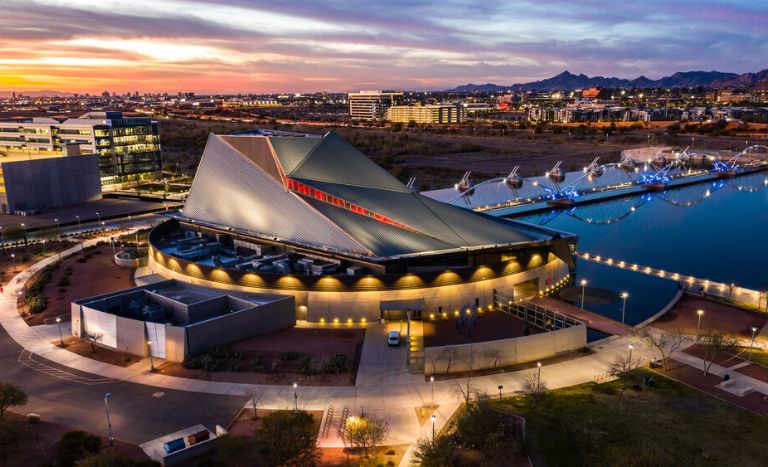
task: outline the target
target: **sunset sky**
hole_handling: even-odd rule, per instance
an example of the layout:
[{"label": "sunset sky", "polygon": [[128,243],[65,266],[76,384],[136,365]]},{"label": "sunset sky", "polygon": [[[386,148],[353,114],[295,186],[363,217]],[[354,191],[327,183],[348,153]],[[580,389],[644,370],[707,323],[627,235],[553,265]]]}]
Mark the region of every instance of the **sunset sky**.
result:
[{"label": "sunset sky", "polygon": [[768,68],[768,1],[645,1],[641,2],[573,1],[450,1],[396,0],[368,1],[128,0],[0,0],[0,92],[51,90],[70,92],[159,92],[194,91],[202,93],[342,91],[385,88],[410,89],[444,89],[469,82],[509,84],[545,78],[566,70],[592,75],[657,78],[677,71],[716,70],[740,73]]}]

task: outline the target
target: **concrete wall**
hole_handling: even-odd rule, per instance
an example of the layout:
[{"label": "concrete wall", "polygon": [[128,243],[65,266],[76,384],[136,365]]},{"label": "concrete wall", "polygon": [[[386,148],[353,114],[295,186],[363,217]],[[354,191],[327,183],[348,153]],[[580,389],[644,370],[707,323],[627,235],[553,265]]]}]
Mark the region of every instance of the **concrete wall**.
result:
[{"label": "concrete wall", "polygon": [[6,191],[7,212],[12,213],[16,210],[43,210],[49,208],[74,204],[101,199],[101,189],[98,162],[98,156],[94,155],[73,156],[26,160],[2,163],[3,175]]},{"label": "concrete wall", "polygon": [[438,307],[442,306],[444,311],[453,311],[468,305],[474,307],[475,298],[479,298],[481,307],[492,303],[492,293],[493,289],[511,292],[513,286],[530,280],[537,280],[540,288],[545,288],[547,279],[553,283],[568,275],[569,269],[566,263],[557,259],[539,267],[511,275],[480,281],[443,286],[395,290],[351,292],[326,292],[279,290],[241,286],[199,279],[175,272],[159,264],[150,255],[149,264],[152,271],[167,277],[202,286],[253,293],[290,294],[294,296],[298,312],[309,321],[331,320],[336,317],[343,321],[350,318],[356,321],[364,318],[369,321],[380,319],[380,304],[381,300],[424,299],[425,314],[438,311]]},{"label": "concrete wall", "polygon": [[135,355],[147,355],[146,333],[144,323],[141,321],[117,316],[117,331],[116,350],[129,353]]},{"label": "concrete wall", "polygon": [[221,310],[229,307],[229,297],[225,296],[221,296],[193,304],[188,307],[188,318],[187,322],[197,322],[217,316],[221,314]]},{"label": "concrete wall", "polygon": [[286,296],[284,299],[240,311],[199,323],[193,324],[187,327],[187,349],[190,355],[198,353],[213,345],[219,345],[295,326],[295,302],[293,296]]},{"label": "concrete wall", "polygon": [[[164,325],[165,336],[164,340],[165,358],[170,361],[182,362],[187,355],[193,355],[215,345],[223,345],[243,339],[296,326],[295,301],[294,296],[286,295],[271,302],[247,308],[242,308],[246,302],[234,297],[231,304],[234,309],[241,308],[239,311],[215,317],[186,327]],[[121,317],[75,303],[71,303],[72,335],[80,337],[84,329],[89,328],[89,319],[85,317],[86,313],[91,319],[90,328],[101,330],[106,327],[100,325],[102,321],[115,321],[115,326],[111,326],[109,334],[104,336],[101,344],[120,351],[142,356],[148,355],[147,336],[144,321]],[[228,301],[228,296],[219,299],[202,302],[199,312],[204,316],[223,300]],[[120,300],[122,297],[109,294],[101,303]]]},{"label": "concrete wall", "polygon": [[[574,327],[514,338],[468,344],[450,346],[430,347],[425,348],[425,371],[426,375],[463,372],[467,371],[494,368],[492,353],[498,353],[495,367],[502,367],[522,363],[542,360],[560,354],[577,350],[586,346],[587,342],[586,331],[586,324]],[[450,357],[450,371],[447,370]]]},{"label": "concrete wall", "polygon": [[165,342],[166,360],[177,362],[182,362],[185,358],[187,354],[186,349],[186,329],[181,327],[165,326]]}]

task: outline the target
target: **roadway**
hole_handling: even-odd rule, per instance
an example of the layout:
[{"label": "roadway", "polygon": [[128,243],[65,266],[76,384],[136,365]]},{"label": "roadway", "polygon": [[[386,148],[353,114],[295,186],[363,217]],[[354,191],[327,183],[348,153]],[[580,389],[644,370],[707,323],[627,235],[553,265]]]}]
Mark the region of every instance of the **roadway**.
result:
[{"label": "roadway", "polygon": [[154,388],[150,386],[107,378],[68,368],[36,355],[25,352],[22,359],[22,347],[15,342],[4,329],[0,329],[0,381],[17,384],[29,395],[29,401],[25,406],[11,409],[16,412],[25,414],[34,412],[41,415],[43,420],[106,436],[106,419],[103,397],[106,392],[112,392],[109,406],[114,438],[124,441],[138,444],[201,422],[211,429],[217,424],[227,427],[247,401],[247,397],[188,392],[179,390]]}]

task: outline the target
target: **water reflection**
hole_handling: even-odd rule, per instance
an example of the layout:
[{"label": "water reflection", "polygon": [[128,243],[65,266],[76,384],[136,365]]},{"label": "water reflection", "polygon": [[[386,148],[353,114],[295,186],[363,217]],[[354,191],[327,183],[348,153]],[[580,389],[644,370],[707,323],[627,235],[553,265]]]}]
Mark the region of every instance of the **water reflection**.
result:
[{"label": "water reflection", "polygon": [[649,193],[576,206],[570,209],[551,211],[514,218],[578,234],[580,250],[645,265],[722,282],[734,282],[749,288],[758,289],[768,287],[768,274],[764,273],[768,255],[768,188],[768,176],[763,172]]}]

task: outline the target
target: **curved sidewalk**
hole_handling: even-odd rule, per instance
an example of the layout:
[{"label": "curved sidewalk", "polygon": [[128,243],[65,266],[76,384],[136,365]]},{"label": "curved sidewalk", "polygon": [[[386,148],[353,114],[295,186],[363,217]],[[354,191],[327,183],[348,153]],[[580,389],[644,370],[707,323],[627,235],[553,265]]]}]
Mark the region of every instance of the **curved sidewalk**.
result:
[{"label": "curved sidewalk", "polygon": [[[429,423],[420,427],[415,409],[431,403],[438,403],[436,429],[442,427],[458,406],[452,391],[453,381],[434,381],[434,402],[431,394],[433,386],[421,375],[410,375],[403,364],[398,368],[387,366],[383,355],[387,349],[371,338],[372,343],[364,344],[356,386],[300,386],[297,391],[300,408],[311,410],[324,410],[333,405],[337,415],[345,405],[353,414],[364,408],[366,412],[374,414],[387,420],[390,427],[387,443],[412,444],[432,427]],[[244,396],[259,392],[259,407],[275,409],[293,408],[295,391],[289,386],[260,385],[207,381],[168,376],[133,368],[126,368],[100,362],[75,354],[52,344],[45,336],[26,324],[17,311],[16,304],[17,293],[32,274],[56,261],[57,257],[53,255],[17,275],[5,288],[6,292],[0,299],[0,324],[17,343],[31,353],[66,367],[107,378],[161,388],[203,393]],[[542,383],[551,389],[588,382],[605,373],[617,354],[627,351],[630,337],[620,337],[595,344],[592,348],[594,353],[566,361],[544,366],[542,370]],[[521,391],[527,370],[471,378],[479,390],[491,394],[498,394],[501,385],[505,394]],[[653,354],[642,346],[636,344],[635,355],[647,361]],[[383,325],[370,324],[368,333],[381,333]],[[338,439],[319,440],[321,445],[338,445]],[[80,251],[79,245],[61,253],[67,255]],[[85,248],[105,238],[85,241]]]}]

